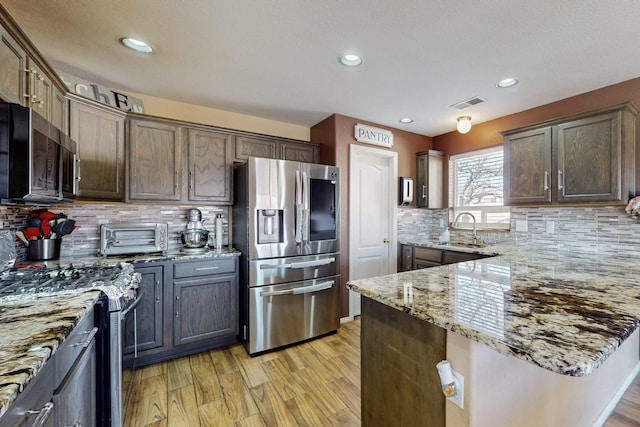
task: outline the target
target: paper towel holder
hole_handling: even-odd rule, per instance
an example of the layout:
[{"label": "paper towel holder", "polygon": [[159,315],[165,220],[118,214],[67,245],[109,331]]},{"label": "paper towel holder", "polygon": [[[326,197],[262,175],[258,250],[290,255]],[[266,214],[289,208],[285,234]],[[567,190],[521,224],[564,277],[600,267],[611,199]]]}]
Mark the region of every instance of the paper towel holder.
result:
[{"label": "paper towel holder", "polygon": [[399,177],[399,204],[404,206],[412,204],[413,199],[413,178],[407,177]]}]

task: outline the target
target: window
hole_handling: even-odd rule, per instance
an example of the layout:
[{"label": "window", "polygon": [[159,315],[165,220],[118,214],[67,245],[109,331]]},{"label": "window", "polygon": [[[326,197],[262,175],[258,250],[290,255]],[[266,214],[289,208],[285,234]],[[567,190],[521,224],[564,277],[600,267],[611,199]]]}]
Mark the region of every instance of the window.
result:
[{"label": "window", "polygon": [[[475,217],[478,229],[509,229],[510,221],[510,211],[508,206],[504,206],[503,193],[503,148],[500,146],[452,156],[449,162],[449,189],[450,219],[452,224],[459,213],[464,212],[469,212]],[[468,214],[460,217],[456,228],[472,228],[474,223]]]}]

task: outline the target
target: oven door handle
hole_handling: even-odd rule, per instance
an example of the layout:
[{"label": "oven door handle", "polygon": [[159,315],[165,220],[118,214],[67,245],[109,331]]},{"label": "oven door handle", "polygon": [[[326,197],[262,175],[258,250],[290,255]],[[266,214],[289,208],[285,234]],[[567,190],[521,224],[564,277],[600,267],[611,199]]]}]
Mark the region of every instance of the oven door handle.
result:
[{"label": "oven door handle", "polygon": [[123,311],[121,313],[121,319],[123,319],[127,316],[129,312],[135,308],[140,302],[143,296],[143,291],[141,291],[139,287],[138,290],[137,296],[133,303]]},{"label": "oven door handle", "polygon": [[335,257],[318,260],[304,261],[285,264],[274,265],[272,264],[265,264],[260,266],[260,270],[273,269],[277,269],[281,268],[286,269],[299,269],[311,267],[318,267],[328,265],[335,262]]},{"label": "oven door handle", "polygon": [[259,293],[261,297],[279,296],[286,295],[298,295],[329,289],[336,283],[332,280],[331,281],[323,282],[317,284],[290,289],[275,291],[263,291]]}]

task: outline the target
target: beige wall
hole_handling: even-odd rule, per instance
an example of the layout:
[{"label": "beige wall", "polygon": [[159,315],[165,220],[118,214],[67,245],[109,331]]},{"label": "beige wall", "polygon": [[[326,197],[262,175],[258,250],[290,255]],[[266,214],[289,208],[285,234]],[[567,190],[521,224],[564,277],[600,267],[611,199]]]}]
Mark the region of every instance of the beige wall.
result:
[{"label": "beige wall", "polygon": [[310,127],[303,126],[226,111],[159,98],[132,92],[126,93],[142,100],[144,106],[145,114],[209,125],[270,135],[306,141],[310,141]]}]

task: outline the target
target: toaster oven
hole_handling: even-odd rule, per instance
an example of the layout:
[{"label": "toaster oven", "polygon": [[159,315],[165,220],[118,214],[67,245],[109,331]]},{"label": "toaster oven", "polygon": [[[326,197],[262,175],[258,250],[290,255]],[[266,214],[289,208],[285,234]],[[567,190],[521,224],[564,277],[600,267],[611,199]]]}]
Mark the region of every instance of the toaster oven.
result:
[{"label": "toaster oven", "polygon": [[118,223],[116,224],[102,224],[100,227],[100,243],[99,254],[103,256],[143,253],[147,254],[157,252],[167,253],[168,245],[168,223]]}]

